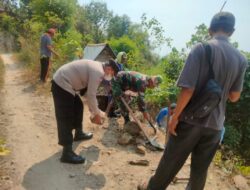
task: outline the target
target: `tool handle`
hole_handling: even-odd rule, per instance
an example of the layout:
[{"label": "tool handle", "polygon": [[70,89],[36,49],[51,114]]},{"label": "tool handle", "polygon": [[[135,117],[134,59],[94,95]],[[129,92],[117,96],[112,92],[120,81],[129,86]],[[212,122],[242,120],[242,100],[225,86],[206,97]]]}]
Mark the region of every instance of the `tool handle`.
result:
[{"label": "tool handle", "polygon": [[152,124],[151,120],[148,120],[148,122],[150,125],[150,127],[152,127],[154,131],[155,135],[157,133],[157,129],[156,128],[154,124],[153,126],[153,122]]},{"label": "tool handle", "polygon": [[134,116],[133,112],[126,102],[122,96],[121,99],[121,100],[131,115],[134,120],[138,125],[142,131],[144,135],[145,135],[148,140],[150,140],[149,136],[147,134],[144,130],[140,121]]},{"label": "tool handle", "polygon": [[113,105],[114,101],[113,98],[112,98],[107,107],[105,113],[107,117],[108,115],[110,110]]}]

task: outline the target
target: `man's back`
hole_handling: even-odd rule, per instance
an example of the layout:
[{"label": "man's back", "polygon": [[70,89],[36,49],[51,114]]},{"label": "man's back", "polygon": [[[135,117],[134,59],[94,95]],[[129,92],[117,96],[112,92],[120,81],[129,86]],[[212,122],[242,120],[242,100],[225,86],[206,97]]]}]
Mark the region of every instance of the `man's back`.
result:
[{"label": "man's back", "polygon": [[[185,118],[185,111],[183,112],[181,121],[183,120],[191,124],[207,127],[215,129],[220,130],[223,125],[223,122],[225,114],[226,102],[228,98],[229,92],[234,91],[241,91],[242,87],[242,78],[244,75],[244,71],[247,63],[245,58],[241,55],[239,51],[230,44],[227,37],[223,36],[217,36],[208,42],[212,50],[211,55],[211,62],[213,66],[213,70],[215,75],[215,80],[219,83],[222,88],[222,96],[221,101],[217,108],[205,119],[198,119],[190,120],[189,118]],[[204,44],[197,44],[191,52],[186,63],[185,67],[184,72],[180,77],[177,85],[183,85],[183,81],[187,80],[189,84],[184,84],[185,86],[190,87],[194,87],[195,91],[193,96],[195,97],[198,93],[205,85],[208,79],[209,67],[205,51]],[[190,73],[192,69],[192,76]]]},{"label": "man's back", "polygon": [[53,80],[62,88],[74,95],[75,95],[75,91],[78,91],[84,88],[88,88],[88,91],[93,88],[97,88],[104,74],[103,67],[102,63],[100,62],[90,60],[86,60],[80,59],[82,60],[77,60],[64,65],[59,68],[56,72],[53,77]]},{"label": "man's back", "polygon": [[208,80],[209,70],[209,64],[206,57],[205,45],[199,44],[194,47],[188,56],[184,67],[177,84],[181,89],[179,94],[175,111],[168,124],[168,129],[170,136],[168,143],[154,176],[152,176],[147,187],[140,185],[141,189],[166,189],[184,164],[190,154],[192,158],[191,162],[189,183],[185,189],[196,189],[203,190],[205,185],[209,166],[217,150],[221,136],[221,131],[223,124],[225,112],[225,108],[227,99],[235,103],[240,97],[243,84],[243,80],[247,62],[245,58],[229,43],[228,38],[234,33],[235,18],[232,13],[221,11],[213,16],[209,29],[209,33],[213,38],[209,43],[211,50],[211,63],[213,64],[214,78],[222,87],[222,98],[220,104],[206,117],[199,119],[193,117],[189,117],[188,110],[189,103],[199,98],[199,91],[204,88]]}]

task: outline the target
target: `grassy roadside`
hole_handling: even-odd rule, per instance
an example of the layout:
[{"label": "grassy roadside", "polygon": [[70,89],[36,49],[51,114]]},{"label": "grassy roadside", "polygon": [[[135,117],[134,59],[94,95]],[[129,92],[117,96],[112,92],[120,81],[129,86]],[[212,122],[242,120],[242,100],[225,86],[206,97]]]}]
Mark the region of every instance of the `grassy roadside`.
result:
[{"label": "grassy roadside", "polygon": [[[49,70],[50,76],[46,83],[43,83],[39,82],[40,68],[40,59],[35,56],[31,59],[27,59],[23,53],[16,53],[18,54],[13,54],[12,59],[16,61],[22,68],[23,66],[24,71],[22,75],[22,79],[25,83],[29,84],[29,89],[36,94],[47,96],[48,96],[52,93],[50,93],[52,73],[53,68],[50,68]],[[55,60],[52,60],[52,67],[54,63],[53,61]]]},{"label": "grassy roadside", "polygon": [[0,55],[0,90],[2,88],[3,82],[4,68],[3,60],[2,59]]},{"label": "grassy roadside", "polygon": [[5,68],[0,54],[0,185],[1,189],[11,189],[12,180],[11,176],[10,159],[10,151],[6,146],[7,132],[6,127],[8,124],[8,120],[5,113],[5,109],[2,108],[4,108],[3,105],[4,98],[3,97],[4,93],[2,90],[4,84],[4,80]]},{"label": "grassy roadside", "polygon": [[[5,148],[5,144],[4,135],[5,135],[3,130],[1,126],[0,133],[0,156],[3,156],[8,154],[10,152]],[[4,67],[3,60],[1,59],[1,55],[0,58],[0,91],[1,91],[3,86],[4,80],[4,70],[5,72]],[[1,99],[0,98],[0,108],[2,103]]]}]

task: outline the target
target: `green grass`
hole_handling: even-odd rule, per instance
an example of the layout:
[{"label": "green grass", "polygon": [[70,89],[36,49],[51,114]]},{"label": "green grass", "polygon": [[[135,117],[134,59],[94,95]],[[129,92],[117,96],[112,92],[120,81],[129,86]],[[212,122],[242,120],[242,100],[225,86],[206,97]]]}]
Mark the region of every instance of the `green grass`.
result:
[{"label": "green grass", "polygon": [[[10,151],[5,148],[5,143],[4,139],[2,139],[1,135],[2,137],[1,130],[0,132],[0,156],[3,156],[8,154],[9,152]],[[1,55],[0,58],[0,90],[2,89],[3,81],[4,70],[4,66],[3,62],[1,58]]]},{"label": "green grass", "polygon": [[9,154],[10,152],[5,146],[5,141],[4,140],[0,138],[0,156],[5,156]]},{"label": "green grass", "polygon": [[236,155],[231,151],[229,150],[228,149],[226,153],[222,150],[218,150],[213,160],[213,163],[217,166],[221,168],[229,174],[232,174],[239,173],[245,176],[250,176],[250,166],[245,163],[243,159]]}]

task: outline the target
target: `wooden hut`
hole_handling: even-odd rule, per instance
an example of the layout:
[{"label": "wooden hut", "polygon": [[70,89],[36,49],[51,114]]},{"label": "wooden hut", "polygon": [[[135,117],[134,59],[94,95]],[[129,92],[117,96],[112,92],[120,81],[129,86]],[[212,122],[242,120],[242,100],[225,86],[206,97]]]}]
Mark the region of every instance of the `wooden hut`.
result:
[{"label": "wooden hut", "polygon": [[102,43],[100,44],[89,44],[84,48],[83,57],[85,59],[94,60],[103,62],[108,60],[112,58],[113,59],[117,58],[116,57],[113,51],[110,46],[106,43]]}]

